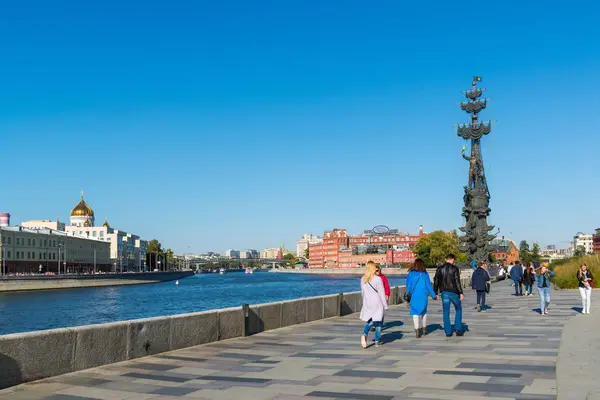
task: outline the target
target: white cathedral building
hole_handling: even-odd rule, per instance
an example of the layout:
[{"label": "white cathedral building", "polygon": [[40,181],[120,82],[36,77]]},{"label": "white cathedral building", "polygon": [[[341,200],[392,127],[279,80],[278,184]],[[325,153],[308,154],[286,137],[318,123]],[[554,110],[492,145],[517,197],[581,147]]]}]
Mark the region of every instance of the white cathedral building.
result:
[{"label": "white cathedral building", "polygon": [[92,208],[85,202],[83,192],[82,192],[80,201],[72,210],[70,214],[70,224],[65,226],[65,231],[73,233],[77,235],[110,242],[110,257],[115,271],[140,271],[145,270],[147,241],[141,240],[139,236],[120,230],[112,228],[106,219],[104,223],[98,227],[95,226],[95,214]]}]

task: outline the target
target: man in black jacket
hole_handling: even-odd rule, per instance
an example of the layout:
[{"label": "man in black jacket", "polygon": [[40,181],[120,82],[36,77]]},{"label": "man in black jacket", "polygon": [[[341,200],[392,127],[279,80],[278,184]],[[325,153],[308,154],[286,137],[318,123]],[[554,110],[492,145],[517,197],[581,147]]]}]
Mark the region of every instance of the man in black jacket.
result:
[{"label": "man in black jacket", "polygon": [[437,268],[434,278],[434,290],[437,294],[441,293],[443,308],[444,331],[447,337],[451,337],[453,333],[452,326],[450,322],[450,304],[453,303],[455,310],[455,322],[454,326],[457,336],[463,336],[464,333],[462,323],[462,307],[461,303],[464,297],[460,280],[460,272],[457,266],[454,265],[455,257],[452,253],[446,257],[446,263]]}]

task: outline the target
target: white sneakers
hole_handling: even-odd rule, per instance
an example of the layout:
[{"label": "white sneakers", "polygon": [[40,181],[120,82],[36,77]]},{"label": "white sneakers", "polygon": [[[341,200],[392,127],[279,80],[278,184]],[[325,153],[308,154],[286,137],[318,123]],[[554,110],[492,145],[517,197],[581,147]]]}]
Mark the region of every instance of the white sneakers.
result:
[{"label": "white sneakers", "polygon": [[366,349],[367,345],[367,336],[363,334],[362,336],[361,334],[361,345],[363,349]]}]

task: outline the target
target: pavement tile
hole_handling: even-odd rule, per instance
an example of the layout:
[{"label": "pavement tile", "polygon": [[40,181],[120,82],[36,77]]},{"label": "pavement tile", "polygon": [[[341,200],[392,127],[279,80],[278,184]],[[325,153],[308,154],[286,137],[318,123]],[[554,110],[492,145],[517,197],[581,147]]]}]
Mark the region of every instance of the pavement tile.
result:
[{"label": "pavement tile", "polygon": [[521,393],[524,387],[523,385],[504,385],[498,384],[480,383],[464,382],[460,382],[456,387],[457,390],[480,391],[500,393]]}]

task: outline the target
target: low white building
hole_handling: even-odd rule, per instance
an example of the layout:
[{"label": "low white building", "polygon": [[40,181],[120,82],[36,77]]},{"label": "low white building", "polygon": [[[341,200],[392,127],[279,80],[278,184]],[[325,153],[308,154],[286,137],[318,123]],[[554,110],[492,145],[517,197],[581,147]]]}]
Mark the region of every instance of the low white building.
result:
[{"label": "low white building", "polygon": [[44,228],[36,229],[20,226],[0,227],[0,265],[5,273],[39,273],[43,272],[62,273],[90,273],[96,271],[108,272],[110,268],[110,243],[95,239],[90,239],[58,230]]},{"label": "low white building", "polygon": [[572,248],[574,253],[581,245],[585,250],[585,254],[593,254],[594,251],[593,246],[593,234],[587,234],[579,232],[573,237]]},{"label": "low white building", "polygon": [[239,259],[240,257],[240,251],[233,249],[228,249],[225,254],[225,257],[231,259]]},{"label": "low white building", "polygon": [[299,257],[305,257],[305,252],[309,245],[312,245],[321,243],[323,239],[321,237],[311,234],[304,234],[302,238],[297,241],[296,256]]}]

